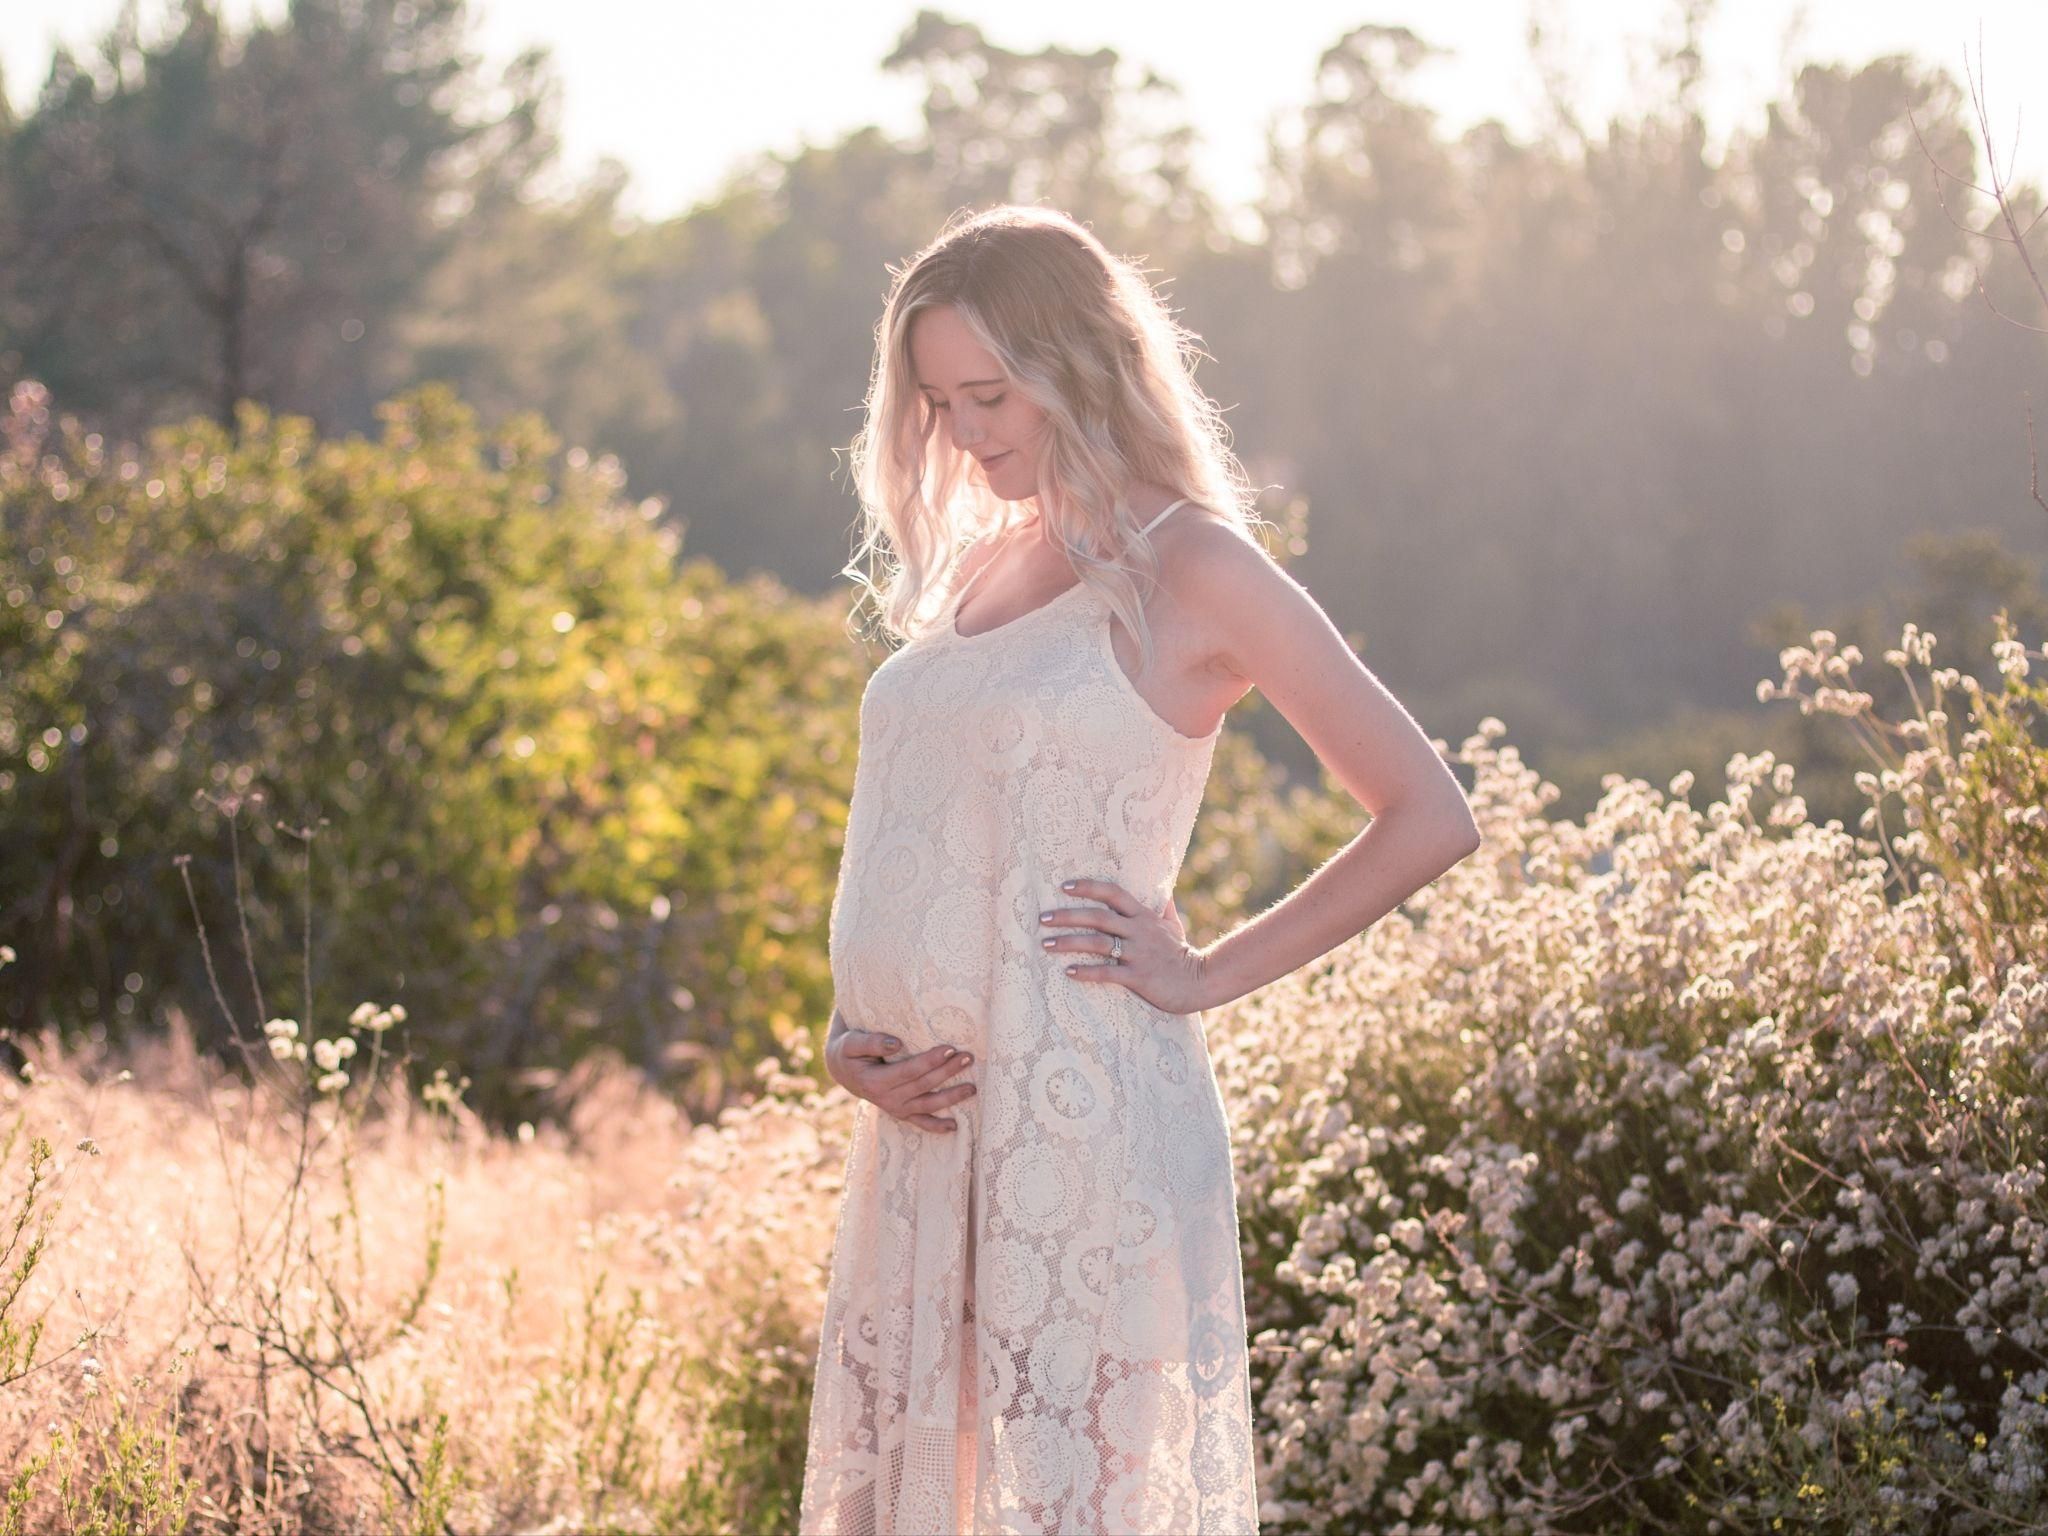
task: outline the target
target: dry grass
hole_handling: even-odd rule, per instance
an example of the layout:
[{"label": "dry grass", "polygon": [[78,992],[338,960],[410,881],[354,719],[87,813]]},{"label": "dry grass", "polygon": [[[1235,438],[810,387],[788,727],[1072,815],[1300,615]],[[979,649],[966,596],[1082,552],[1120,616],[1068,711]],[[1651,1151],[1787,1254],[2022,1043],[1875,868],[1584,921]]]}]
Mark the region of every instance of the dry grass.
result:
[{"label": "dry grass", "polygon": [[[186,1029],[120,1056],[34,1044],[27,1079],[0,1082],[0,1243],[11,1233],[0,1294],[0,1454],[15,1472],[1,1530],[527,1531],[743,1528],[774,1511],[718,1473],[743,1448],[770,1489],[799,1473],[811,1360],[851,1102],[806,1097],[792,1080],[715,1126],[694,1127],[626,1067],[592,1062],[576,1075],[563,1125],[495,1136],[451,1094],[415,1095],[374,1038],[347,1065],[378,1064],[350,1087],[322,1093],[303,1060],[264,1061],[254,1090],[196,1052]],[[752,1419],[776,1430],[735,1447],[735,1427]]]}]

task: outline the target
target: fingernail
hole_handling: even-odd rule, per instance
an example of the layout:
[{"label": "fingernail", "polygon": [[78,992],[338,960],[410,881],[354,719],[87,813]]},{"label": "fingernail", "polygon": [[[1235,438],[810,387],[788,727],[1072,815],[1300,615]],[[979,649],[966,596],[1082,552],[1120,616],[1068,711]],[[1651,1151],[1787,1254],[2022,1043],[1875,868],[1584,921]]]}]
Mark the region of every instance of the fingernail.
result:
[{"label": "fingernail", "polygon": [[1073,890],[1075,882],[1071,880],[1062,883],[1061,889],[1067,891]]},{"label": "fingernail", "polygon": [[898,1050],[902,1049],[902,1045],[899,1039],[890,1038],[885,1041],[886,1047],[891,1050]]}]

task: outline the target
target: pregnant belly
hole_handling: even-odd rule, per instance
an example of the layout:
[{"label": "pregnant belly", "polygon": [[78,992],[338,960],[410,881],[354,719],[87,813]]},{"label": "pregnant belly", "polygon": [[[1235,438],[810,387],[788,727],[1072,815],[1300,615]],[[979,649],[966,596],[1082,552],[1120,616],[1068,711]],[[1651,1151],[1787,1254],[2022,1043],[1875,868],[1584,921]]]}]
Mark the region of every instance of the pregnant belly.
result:
[{"label": "pregnant belly", "polygon": [[994,900],[986,890],[974,887],[937,890],[911,898],[855,884],[842,895],[830,942],[831,967],[839,1004],[851,1026],[894,1034],[912,1053],[940,1042],[979,1052],[984,1046],[987,991],[999,954]]}]

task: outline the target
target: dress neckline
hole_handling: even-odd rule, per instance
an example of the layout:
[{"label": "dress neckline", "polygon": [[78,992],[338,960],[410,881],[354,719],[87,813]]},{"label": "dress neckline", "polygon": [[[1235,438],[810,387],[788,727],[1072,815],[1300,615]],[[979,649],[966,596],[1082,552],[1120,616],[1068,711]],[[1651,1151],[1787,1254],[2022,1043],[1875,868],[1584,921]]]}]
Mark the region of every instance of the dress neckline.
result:
[{"label": "dress neckline", "polygon": [[[949,639],[962,643],[973,642],[1001,632],[1047,612],[1069,596],[1087,586],[1086,580],[1078,579],[1062,589],[1052,597],[989,629],[967,634],[958,630],[957,625],[959,610],[970,588],[989,567],[985,563],[961,588],[948,605],[942,629]],[[1176,500],[1154,517],[1139,531],[1147,535],[1170,514],[1187,503],[1188,498],[1183,497]]]},{"label": "dress neckline", "polygon": [[1061,590],[1051,598],[989,629],[968,634],[957,630],[958,609],[966,594],[964,588],[949,607],[945,629],[955,641],[972,642],[1011,628],[1051,609],[1057,604],[1086,585],[1085,581],[1077,580]]}]

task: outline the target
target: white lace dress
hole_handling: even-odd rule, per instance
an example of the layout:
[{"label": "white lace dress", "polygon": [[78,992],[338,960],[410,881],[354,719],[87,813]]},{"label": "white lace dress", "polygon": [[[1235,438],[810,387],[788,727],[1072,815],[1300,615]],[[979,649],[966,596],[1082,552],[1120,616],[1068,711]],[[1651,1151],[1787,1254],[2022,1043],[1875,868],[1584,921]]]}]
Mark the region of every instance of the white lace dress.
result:
[{"label": "white lace dress", "polygon": [[1110,644],[1111,609],[1091,587],[1077,584],[1016,620],[964,637],[948,614],[873,672],[860,706],[860,749],[829,933],[837,1003],[852,1026],[890,1032],[912,1053],[943,1041],[971,1051],[978,1092],[946,1110],[957,1131],[926,1131],[861,1102],[849,1153],[816,1370],[799,1530],[819,1536],[970,1532],[1257,1532],[1249,1380],[1229,1128],[1197,1015],[1166,1013],[1119,984],[1071,979],[1062,967],[1101,958],[1043,949],[1042,910],[1092,904],[1059,889],[1072,876],[1112,879],[1159,911],[1171,896],[1208,776],[1217,734],[1191,739],[1161,719],[1126,676]]}]

